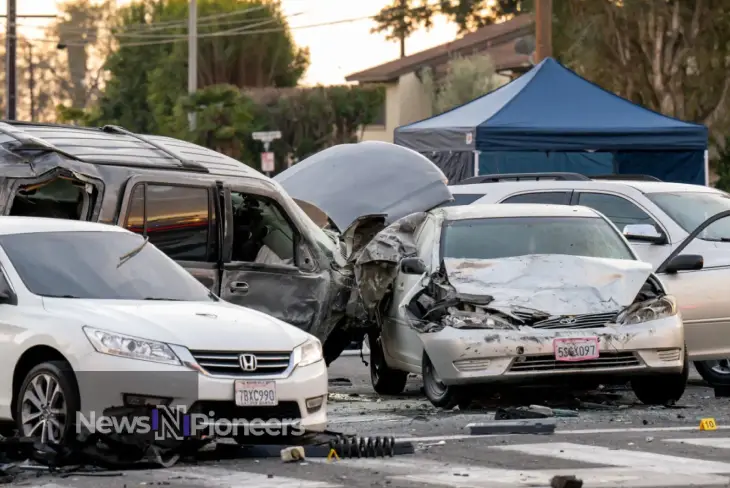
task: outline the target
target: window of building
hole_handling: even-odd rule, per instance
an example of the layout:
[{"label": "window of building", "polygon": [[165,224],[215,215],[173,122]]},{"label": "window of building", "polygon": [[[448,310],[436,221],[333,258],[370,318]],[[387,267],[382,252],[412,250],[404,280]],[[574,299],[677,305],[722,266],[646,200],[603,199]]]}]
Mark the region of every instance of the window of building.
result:
[{"label": "window of building", "polygon": [[132,231],[149,237],[149,241],[173,259],[183,261],[217,261],[217,232],[215,224],[215,214],[210,204],[210,196],[208,188],[151,184],[139,184],[134,189],[130,198],[128,215],[124,226]]}]

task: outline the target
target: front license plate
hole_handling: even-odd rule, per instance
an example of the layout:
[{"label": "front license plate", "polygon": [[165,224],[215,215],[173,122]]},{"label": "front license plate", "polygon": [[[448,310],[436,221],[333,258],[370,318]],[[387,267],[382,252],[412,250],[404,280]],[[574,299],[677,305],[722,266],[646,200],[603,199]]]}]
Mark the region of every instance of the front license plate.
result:
[{"label": "front license plate", "polygon": [[234,386],[235,400],[237,406],[274,406],[278,405],[276,385],[276,381],[263,381],[235,380]]},{"label": "front license plate", "polygon": [[590,338],[564,338],[554,339],[554,353],[556,361],[583,361],[599,358],[599,342],[597,337]]}]

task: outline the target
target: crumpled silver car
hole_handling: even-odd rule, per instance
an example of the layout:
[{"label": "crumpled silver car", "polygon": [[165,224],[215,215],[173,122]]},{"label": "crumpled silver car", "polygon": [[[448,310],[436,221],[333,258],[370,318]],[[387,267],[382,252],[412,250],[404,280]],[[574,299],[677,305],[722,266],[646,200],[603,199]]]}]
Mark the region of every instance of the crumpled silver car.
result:
[{"label": "crumpled silver car", "polygon": [[[664,404],[682,397],[688,373],[683,324],[674,298],[668,295],[662,282],[652,272],[652,265],[640,261],[616,227],[600,213],[586,207],[502,204],[447,207],[407,216],[381,231],[363,250],[356,263],[362,311],[370,321],[371,377],[376,392],[395,395],[403,390],[408,373],[422,373],[425,393],[433,405],[448,408],[469,403],[475,393],[494,383],[528,383],[557,381],[622,382],[630,380],[637,397],[646,404]],[[669,272],[702,267],[699,256],[679,255],[666,265]]]}]

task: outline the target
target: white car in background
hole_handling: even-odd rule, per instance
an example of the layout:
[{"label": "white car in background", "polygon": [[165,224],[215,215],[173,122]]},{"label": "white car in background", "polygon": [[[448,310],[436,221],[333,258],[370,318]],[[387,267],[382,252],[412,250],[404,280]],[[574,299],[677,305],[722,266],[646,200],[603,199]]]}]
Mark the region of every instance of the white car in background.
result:
[{"label": "white car in background", "polygon": [[187,271],[139,235],[111,225],[55,219],[0,216],[0,421],[14,420],[21,435],[40,438],[44,443],[69,441],[80,417],[111,416],[120,409],[145,411],[156,406],[185,406],[188,412],[209,416],[196,427],[220,421],[254,420],[313,432],[322,431],[326,427],[327,373],[320,343],[315,337],[270,316],[220,300]]},{"label": "white car in background", "polygon": [[[701,376],[711,384],[730,385],[730,303],[726,292],[730,279],[730,218],[721,218],[708,226],[694,238],[688,238],[706,220],[721,213],[730,211],[730,195],[717,189],[705,186],[662,182],[653,177],[622,175],[589,178],[575,173],[483,174],[450,186],[454,199],[451,205],[509,203],[525,203],[578,205],[590,207],[604,214],[623,233],[640,259],[652,264],[672,295],[676,297],[684,320],[688,353]],[[703,256],[703,268],[669,274],[657,267],[677,250],[687,254]]]}]

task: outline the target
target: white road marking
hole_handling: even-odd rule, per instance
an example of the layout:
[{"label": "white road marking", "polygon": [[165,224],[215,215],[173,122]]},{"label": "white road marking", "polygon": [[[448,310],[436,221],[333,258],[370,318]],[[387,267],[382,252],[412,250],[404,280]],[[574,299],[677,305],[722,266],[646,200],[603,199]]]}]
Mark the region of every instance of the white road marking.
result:
[{"label": "white road marking", "polygon": [[353,423],[378,422],[388,422],[403,421],[410,418],[404,416],[382,415],[369,416],[363,415],[362,416],[358,415],[358,416],[328,417],[328,423],[336,424]]},{"label": "white road marking", "polygon": [[[627,472],[625,467],[577,469],[572,468],[566,469],[526,470],[494,468],[435,461],[421,458],[409,458],[387,459],[344,459],[333,463],[355,469],[365,469],[388,473],[390,479],[432,485],[448,486],[457,488],[492,488],[549,486],[552,477],[559,474],[574,475],[583,480],[586,488],[614,487],[631,488],[704,486],[726,485],[730,478],[721,476],[690,474],[669,474],[652,471],[637,471]],[[311,459],[312,462],[327,463],[322,459]]]},{"label": "white road marking", "polygon": [[653,453],[637,450],[613,449],[604,447],[581,444],[565,443],[545,443],[543,444],[534,444],[490,446],[491,449],[516,452],[536,456],[541,456],[602,465],[619,466],[640,470],[660,471],[669,474],[715,474],[730,473],[730,463],[726,463],[692,458]]},{"label": "white road marking", "polygon": [[[675,427],[653,427],[631,428],[582,429],[566,430],[556,430],[553,435],[574,435],[597,434],[630,433],[670,432],[684,432],[699,431],[699,427],[681,426]],[[500,436],[506,436],[511,434],[487,434],[481,435],[458,434],[454,435],[429,436],[419,437],[414,437],[406,436],[398,437],[398,440],[417,442],[435,442],[439,441],[476,439]],[[730,430],[730,426],[718,426],[716,430]],[[526,434],[514,434],[523,436]]]},{"label": "white road marking", "polygon": [[303,479],[285,477],[276,475],[269,477],[268,475],[235,470],[235,469],[212,468],[197,466],[193,467],[183,467],[149,471],[145,472],[153,476],[161,476],[167,481],[175,478],[176,484],[184,483],[185,480],[198,482],[205,486],[227,488],[281,488],[282,486],[296,488],[342,488],[342,485],[334,484],[322,481],[311,481]]},{"label": "white road marking", "polygon": [[688,444],[705,447],[709,447],[721,449],[730,449],[730,438],[710,437],[703,438],[693,438],[671,439],[664,439],[664,442]]}]

